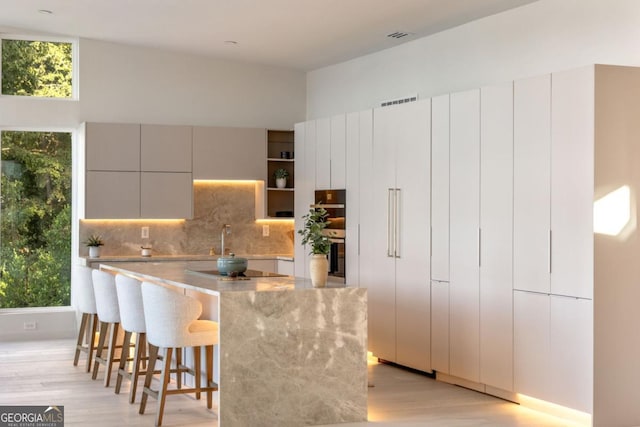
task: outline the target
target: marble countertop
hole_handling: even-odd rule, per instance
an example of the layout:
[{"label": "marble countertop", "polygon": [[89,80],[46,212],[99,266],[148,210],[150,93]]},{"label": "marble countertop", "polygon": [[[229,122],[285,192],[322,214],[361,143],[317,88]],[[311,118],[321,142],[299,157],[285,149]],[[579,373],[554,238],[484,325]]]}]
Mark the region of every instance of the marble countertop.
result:
[{"label": "marble countertop", "polygon": [[[196,270],[202,270],[202,265],[191,266],[189,261],[159,262],[146,261],[142,262],[119,262],[110,264],[106,259],[100,263],[100,268],[117,273],[127,274],[138,278],[202,292],[213,295],[229,292],[251,291],[255,292],[274,291],[308,290],[314,289],[309,279],[299,278],[291,276],[277,277],[253,277],[248,280],[222,280],[215,276],[207,277],[198,273],[188,272],[192,268]],[[344,284],[328,282],[326,288],[345,288]],[[215,263],[212,263],[211,269],[215,269]]]},{"label": "marble countertop", "polygon": [[[214,261],[218,259],[219,255],[203,255],[195,254],[193,255],[185,254],[183,255],[153,255],[149,257],[143,257],[139,255],[114,255],[100,256],[99,258],[81,257],[85,264],[99,262],[154,262],[177,261]],[[253,260],[273,260],[294,261],[293,255],[285,254],[236,254],[237,257],[241,257]]]}]

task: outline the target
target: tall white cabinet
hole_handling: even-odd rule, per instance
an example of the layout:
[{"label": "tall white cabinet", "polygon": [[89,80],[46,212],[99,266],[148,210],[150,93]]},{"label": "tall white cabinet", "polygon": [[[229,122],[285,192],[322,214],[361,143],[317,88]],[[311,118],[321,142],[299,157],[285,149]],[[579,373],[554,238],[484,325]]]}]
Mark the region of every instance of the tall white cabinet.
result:
[{"label": "tall white cabinet", "polygon": [[429,161],[430,149],[430,101],[424,101],[405,105],[374,109],[373,154],[373,172],[371,187],[372,213],[371,220],[361,235],[361,260],[366,260],[366,268],[361,268],[361,284],[368,288],[370,349],[376,357],[425,371],[430,371],[430,345],[429,222],[424,220],[429,215],[430,187]]},{"label": "tall white cabinet", "polygon": [[513,83],[508,83],[500,85],[481,88],[480,153],[480,262],[479,279],[480,287],[479,300],[480,314],[479,318],[480,330],[480,382],[507,391],[513,391],[513,286],[512,282],[513,232]]},{"label": "tall white cabinet", "polygon": [[480,202],[480,90],[474,90],[450,94],[450,274],[450,375],[476,382],[480,379],[479,342],[480,324],[479,290],[480,242],[479,214]]},{"label": "tall white cabinet", "polygon": [[432,369],[445,374],[450,374],[449,363],[449,333],[450,311],[449,266],[449,206],[450,126],[449,113],[450,105],[449,94],[432,98],[431,117],[431,257],[431,353]]}]

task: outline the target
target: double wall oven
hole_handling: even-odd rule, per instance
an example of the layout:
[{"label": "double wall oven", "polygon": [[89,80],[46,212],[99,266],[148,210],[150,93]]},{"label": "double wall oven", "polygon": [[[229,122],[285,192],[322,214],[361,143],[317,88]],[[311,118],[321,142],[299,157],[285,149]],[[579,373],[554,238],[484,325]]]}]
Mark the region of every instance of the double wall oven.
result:
[{"label": "double wall oven", "polygon": [[327,212],[327,220],[331,223],[324,231],[331,241],[331,247],[329,255],[329,277],[331,281],[345,282],[345,248],[346,226],[346,192],[343,188],[336,190],[315,190],[314,204],[310,207],[315,208],[324,208]]}]

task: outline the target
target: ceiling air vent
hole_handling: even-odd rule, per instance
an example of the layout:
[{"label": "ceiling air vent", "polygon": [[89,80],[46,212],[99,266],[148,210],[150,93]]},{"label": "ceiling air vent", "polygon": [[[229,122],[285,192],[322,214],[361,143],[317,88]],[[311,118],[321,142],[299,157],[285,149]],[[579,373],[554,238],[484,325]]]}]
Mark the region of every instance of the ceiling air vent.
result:
[{"label": "ceiling air vent", "polygon": [[387,35],[387,37],[392,38],[399,39],[403,38],[407,36],[413,35],[413,33],[407,32],[397,31]]},{"label": "ceiling air vent", "polygon": [[412,95],[401,98],[381,102],[380,107],[384,107],[392,105],[402,104],[412,102],[414,102],[418,100],[418,95],[416,94]]}]

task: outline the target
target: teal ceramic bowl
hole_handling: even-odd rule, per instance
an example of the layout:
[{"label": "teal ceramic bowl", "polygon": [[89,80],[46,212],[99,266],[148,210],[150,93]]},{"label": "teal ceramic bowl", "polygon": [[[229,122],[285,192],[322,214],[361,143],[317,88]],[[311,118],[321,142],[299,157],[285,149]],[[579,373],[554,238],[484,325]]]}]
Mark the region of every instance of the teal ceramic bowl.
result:
[{"label": "teal ceramic bowl", "polygon": [[235,254],[229,254],[229,256],[222,256],[217,259],[217,268],[220,274],[220,275],[227,276],[232,275],[234,276],[243,273],[247,270],[248,262],[246,258],[239,257],[235,257]]}]

